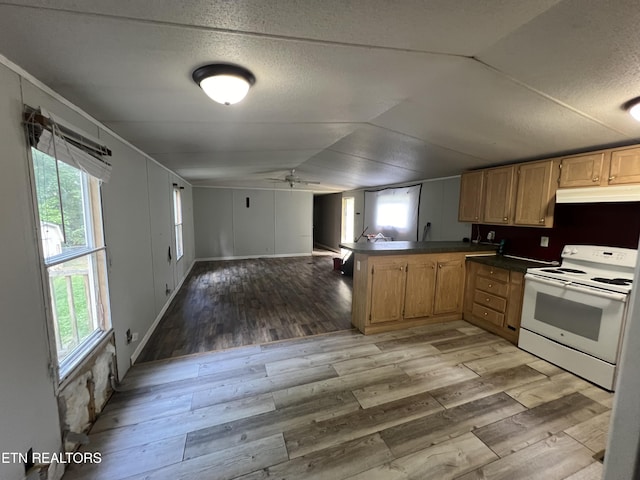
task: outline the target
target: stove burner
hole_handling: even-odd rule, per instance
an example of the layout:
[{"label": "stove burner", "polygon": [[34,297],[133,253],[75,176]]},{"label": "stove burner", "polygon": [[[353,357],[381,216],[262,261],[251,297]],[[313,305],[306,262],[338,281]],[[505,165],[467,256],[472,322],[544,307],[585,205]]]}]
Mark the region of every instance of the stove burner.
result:
[{"label": "stove burner", "polygon": [[563,272],[577,274],[586,274],[587,272],[580,270],[568,268],[559,268],[556,270]]},{"label": "stove burner", "polygon": [[596,277],[591,279],[591,280],[602,283],[616,285],[626,286],[631,285],[632,281],[631,279],[617,278],[610,279],[608,278]]}]

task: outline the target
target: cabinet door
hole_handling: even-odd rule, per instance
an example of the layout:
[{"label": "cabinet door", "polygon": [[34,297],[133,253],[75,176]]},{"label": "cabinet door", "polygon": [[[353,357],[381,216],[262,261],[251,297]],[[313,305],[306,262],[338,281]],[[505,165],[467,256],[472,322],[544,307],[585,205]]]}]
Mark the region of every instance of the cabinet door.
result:
[{"label": "cabinet door", "polygon": [[464,281],[464,257],[455,259],[439,260],[437,264],[434,314],[456,313],[462,311],[462,304]]},{"label": "cabinet door", "polygon": [[600,180],[604,158],[604,153],[593,154],[564,158],[561,161],[561,169],[559,186],[562,188],[569,187],[581,187],[596,186],[600,185]]},{"label": "cabinet door", "polygon": [[436,268],[436,262],[432,260],[427,261],[423,261],[409,262],[407,266],[406,279],[406,284],[404,308],[404,318],[413,318],[430,316],[433,312],[433,307],[435,290]]},{"label": "cabinet door", "polygon": [[511,209],[513,200],[514,166],[510,166],[491,169],[486,171],[485,186],[485,198],[483,220],[486,223],[499,224],[508,224],[510,220]]},{"label": "cabinet door", "polygon": [[630,148],[632,149],[616,150],[612,151],[610,170],[608,181],[609,185],[636,183],[640,183],[640,148]]},{"label": "cabinet door", "polygon": [[518,166],[516,204],[514,220],[514,224],[518,225],[541,226],[547,226],[547,217],[549,206],[551,199],[551,177],[553,161],[544,161],[525,164]]},{"label": "cabinet door", "polygon": [[520,272],[511,272],[511,280],[509,286],[508,306],[506,316],[506,328],[517,336],[519,332],[523,299],[524,285],[524,274]]},{"label": "cabinet door", "polygon": [[481,221],[482,206],[484,179],[484,171],[475,171],[473,172],[466,172],[462,174],[460,188],[459,213],[458,221],[462,222],[469,222],[476,223]]},{"label": "cabinet door", "polygon": [[371,273],[372,277],[371,284],[371,300],[370,323],[376,323],[401,320],[404,301],[406,276],[405,267],[405,263],[384,263],[372,266]]}]

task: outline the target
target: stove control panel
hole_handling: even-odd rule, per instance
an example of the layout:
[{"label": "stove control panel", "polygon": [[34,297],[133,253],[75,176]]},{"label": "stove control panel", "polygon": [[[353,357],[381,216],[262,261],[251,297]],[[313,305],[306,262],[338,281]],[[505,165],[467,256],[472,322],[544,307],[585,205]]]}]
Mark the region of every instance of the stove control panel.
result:
[{"label": "stove control panel", "polygon": [[607,265],[613,265],[629,267],[634,267],[637,259],[637,250],[633,249],[614,247],[579,245],[566,245],[562,252],[562,257],[582,261],[599,263]]}]

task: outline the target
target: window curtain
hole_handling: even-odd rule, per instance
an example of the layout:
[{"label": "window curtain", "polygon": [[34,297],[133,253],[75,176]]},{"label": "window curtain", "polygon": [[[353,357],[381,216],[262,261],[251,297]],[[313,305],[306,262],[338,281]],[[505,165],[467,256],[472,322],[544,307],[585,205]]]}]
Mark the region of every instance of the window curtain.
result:
[{"label": "window curtain", "polygon": [[55,119],[53,115],[43,110],[26,107],[24,115],[28,138],[31,146],[53,157],[85,172],[103,182],[108,182],[111,175],[112,167],[103,157],[111,155],[111,151],[106,147],[92,140],[86,135],[81,134],[64,126],[62,122]]},{"label": "window curtain", "polygon": [[365,190],[364,215],[364,226],[368,227],[367,234],[376,234],[380,233],[394,241],[418,241],[418,214],[422,184],[405,187],[396,187],[377,190]]}]

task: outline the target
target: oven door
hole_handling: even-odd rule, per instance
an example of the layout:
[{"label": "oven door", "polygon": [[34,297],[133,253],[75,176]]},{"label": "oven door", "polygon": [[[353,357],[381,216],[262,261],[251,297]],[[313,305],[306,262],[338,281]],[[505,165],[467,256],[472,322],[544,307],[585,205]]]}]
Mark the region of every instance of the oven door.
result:
[{"label": "oven door", "polygon": [[626,295],[573,284],[569,282],[539,277],[531,274],[526,274],[521,327],[613,364],[616,360],[626,307]]}]

